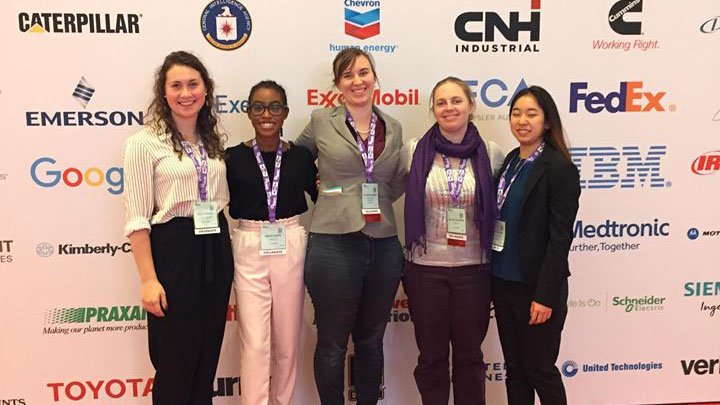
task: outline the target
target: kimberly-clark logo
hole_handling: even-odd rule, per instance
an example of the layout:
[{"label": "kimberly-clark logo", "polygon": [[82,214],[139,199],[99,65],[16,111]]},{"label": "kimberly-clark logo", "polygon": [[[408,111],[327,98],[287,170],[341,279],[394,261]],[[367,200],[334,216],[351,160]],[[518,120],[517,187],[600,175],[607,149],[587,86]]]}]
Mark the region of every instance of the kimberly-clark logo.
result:
[{"label": "kimberly-clark logo", "polygon": [[[129,242],[126,242],[118,245],[108,243],[100,245],[92,245],[88,243],[77,245],[66,243],[58,244],[57,249],[58,255],[107,255],[114,257],[120,253],[131,253],[131,246]],[[52,255],[55,251],[53,245],[44,242],[37,245],[36,252],[39,256],[44,258]]]},{"label": "kimberly-clark logo", "polygon": [[374,0],[344,0],[344,13],[345,33],[350,36],[363,40],[380,34],[380,1]]},{"label": "kimberly-clark logo", "polygon": [[699,175],[706,175],[713,174],[720,171],[720,150],[713,150],[705,153],[697,157],[693,162],[691,166],[691,170],[694,174]]},{"label": "kimberly-clark logo", "polygon": [[[455,44],[455,53],[531,53],[540,51],[538,44],[540,40],[540,16],[541,0],[530,0],[530,8],[529,17],[525,17],[521,20],[520,11],[512,11],[505,15],[490,11],[471,11],[460,14],[456,19],[454,25],[454,30],[457,37],[464,42],[478,42],[482,44]],[[521,32],[528,40],[520,39]]]},{"label": "kimberly-clark logo", "polygon": [[580,365],[573,360],[568,360],[563,363],[560,369],[563,376],[567,378],[575,377],[579,372],[586,373],[622,372],[649,372],[661,370],[664,363],[651,361],[643,361],[630,363],[622,362],[596,363],[588,363]]},{"label": "kimberly-clark logo", "polygon": [[645,90],[643,81],[624,81],[619,83],[619,90],[605,93],[597,91],[587,92],[589,82],[570,82],[570,92],[569,113],[577,113],[579,104],[588,112],[594,114],[603,112],[614,113],[639,112],[662,112],[669,111],[674,112],[677,108],[675,104],[665,105],[662,100],[666,95],[665,91],[653,92]]},{"label": "kimberly-clark logo", "polygon": [[83,75],[70,94],[76,102],[80,103],[84,111],[26,111],[25,116],[26,126],[31,127],[61,126],[66,127],[103,126],[114,126],[118,127],[129,126],[142,126],[144,122],[144,112],[141,110],[135,111],[125,110],[107,111],[109,110],[86,111],[88,105],[95,94],[96,90]]},{"label": "kimberly-clark logo", "polygon": [[633,222],[620,222],[610,219],[596,223],[588,222],[578,219],[574,225],[574,240],[570,250],[574,252],[596,252],[601,251],[613,253],[621,251],[634,251],[640,248],[641,242],[654,238],[665,238],[670,236],[670,224],[656,219],[650,222],[637,223]]},{"label": "kimberly-clark logo", "polygon": [[582,189],[610,189],[617,188],[626,189],[671,187],[671,182],[665,180],[662,171],[662,158],[666,155],[667,147],[662,145],[654,145],[642,149],[638,146],[606,147],[597,146],[587,147],[574,147],[570,148],[573,163],[577,166],[580,172],[580,185]]},{"label": "kimberly-clark logo", "polygon": [[244,45],[249,38],[252,30],[252,21],[249,13],[245,7],[239,2],[234,0],[216,0],[211,2],[206,6],[201,15],[201,31],[207,42],[214,47],[221,50],[229,51],[237,49]]}]

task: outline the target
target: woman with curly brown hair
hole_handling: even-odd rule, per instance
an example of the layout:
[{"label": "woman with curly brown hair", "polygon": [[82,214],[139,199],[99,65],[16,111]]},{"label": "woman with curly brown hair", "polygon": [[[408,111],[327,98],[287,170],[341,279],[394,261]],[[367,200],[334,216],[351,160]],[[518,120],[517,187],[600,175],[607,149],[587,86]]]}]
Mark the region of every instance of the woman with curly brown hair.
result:
[{"label": "woman with curly brown hair", "polygon": [[148,332],[150,357],[156,371],[153,388],[153,404],[211,404],[214,378],[224,333],[226,313],[233,276],[233,266],[227,222],[222,211],[229,199],[222,141],[217,129],[213,103],[214,84],[202,63],[193,54],[180,51],[169,54],[156,74],[153,100],[149,108],[150,124],[127,140],[124,159],[125,181],[125,235],[129,237],[141,282],[142,305],[148,312]]}]

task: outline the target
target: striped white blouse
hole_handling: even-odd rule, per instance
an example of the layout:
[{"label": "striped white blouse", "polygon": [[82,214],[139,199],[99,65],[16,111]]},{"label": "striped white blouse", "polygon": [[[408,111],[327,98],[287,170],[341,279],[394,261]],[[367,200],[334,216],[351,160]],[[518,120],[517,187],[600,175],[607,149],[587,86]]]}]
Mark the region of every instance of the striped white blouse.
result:
[{"label": "striped white blouse", "polygon": [[[150,229],[151,225],[165,223],[175,217],[193,217],[193,202],[200,200],[198,188],[198,174],[192,159],[185,155],[179,160],[169,133],[158,133],[152,127],[148,126],[127,139],[125,147],[124,162],[125,236],[129,235],[137,230]],[[218,212],[222,211],[229,201],[225,162],[221,159],[208,159],[208,199],[217,202]],[[196,145],[192,145],[195,155],[200,156]]]}]

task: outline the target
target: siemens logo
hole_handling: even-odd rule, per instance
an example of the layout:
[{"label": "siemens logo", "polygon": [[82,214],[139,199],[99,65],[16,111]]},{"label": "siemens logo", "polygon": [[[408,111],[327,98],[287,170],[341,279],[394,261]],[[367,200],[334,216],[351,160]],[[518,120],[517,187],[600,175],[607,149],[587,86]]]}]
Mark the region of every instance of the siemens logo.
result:
[{"label": "siemens logo", "polygon": [[648,186],[654,188],[670,186],[671,182],[666,182],[661,172],[661,159],[666,153],[666,146],[650,146],[644,158],[638,146],[625,146],[620,148],[614,147],[574,147],[570,148],[573,163],[577,166],[580,173],[580,185],[582,189],[605,189],[617,187],[624,188],[632,188]]},{"label": "siemens logo", "polygon": [[653,222],[643,223],[619,223],[615,221],[607,220],[599,225],[589,224],[584,224],[582,220],[576,221],[574,229],[574,238],[611,238],[634,237],[665,237],[670,235],[669,228],[670,224],[666,222],[660,222],[657,218]]},{"label": "siemens logo", "polygon": [[684,287],[685,292],[684,295],[685,297],[696,296],[720,296],[720,281],[713,281],[697,282],[693,281],[691,282],[685,282]]},{"label": "siemens logo", "polygon": [[144,114],[141,110],[136,112],[130,111],[97,111],[93,112],[83,111],[64,111],[60,112],[30,111],[26,111],[26,125],[31,127],[34,126],[134,126],[142,126],[144,121]]}]

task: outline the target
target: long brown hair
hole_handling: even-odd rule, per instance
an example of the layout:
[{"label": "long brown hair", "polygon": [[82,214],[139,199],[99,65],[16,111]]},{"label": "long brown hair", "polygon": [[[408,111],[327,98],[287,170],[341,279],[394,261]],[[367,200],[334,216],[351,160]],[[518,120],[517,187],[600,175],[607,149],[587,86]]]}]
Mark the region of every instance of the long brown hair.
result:
[{"label": "long brown hair", "polygon": [[517,100],[521,97],[528,95],[532,96],[544,113],[545,127],[542,135],[544,140],[548,142],[569,161],[572,160],[566,143],[562,124],[558,109],[551,95],[543,88],[539,86],[533,85],[518,92],[513,98],[510,105],[510,115]]},{"label": "long brown hair", "polygon": [[205,103],[199,112],[196,125],[197,132],[210,158],[224,158],[224,138],[218,131],[217,124],[218,120],[215,111],[214,83],[202,62],[193,54],[183,51],[176,51],[167,55],[161,67],[155,72],[154,97],[148,108],[148,114],[151,118],[151,125],[158,133],[169,132],[176,152],[181,159],[183,152],[181,143],[183,139],[174,122],[171,110],[166,100],[165,85],[169,69],[176,65],[187,66],[197,71],[203,80],[206,91]]},{"label": "long brown hair", "polygon": [[369,62],[373,77],[378,84],[379,80],[376,72],[374,60],[370,54],[358,48],[345,48],[336,55],[333,62],[333,82],[335,86],[337,86],[345,70],[354,65],[355,61],[362,56],[366,58]]}]

